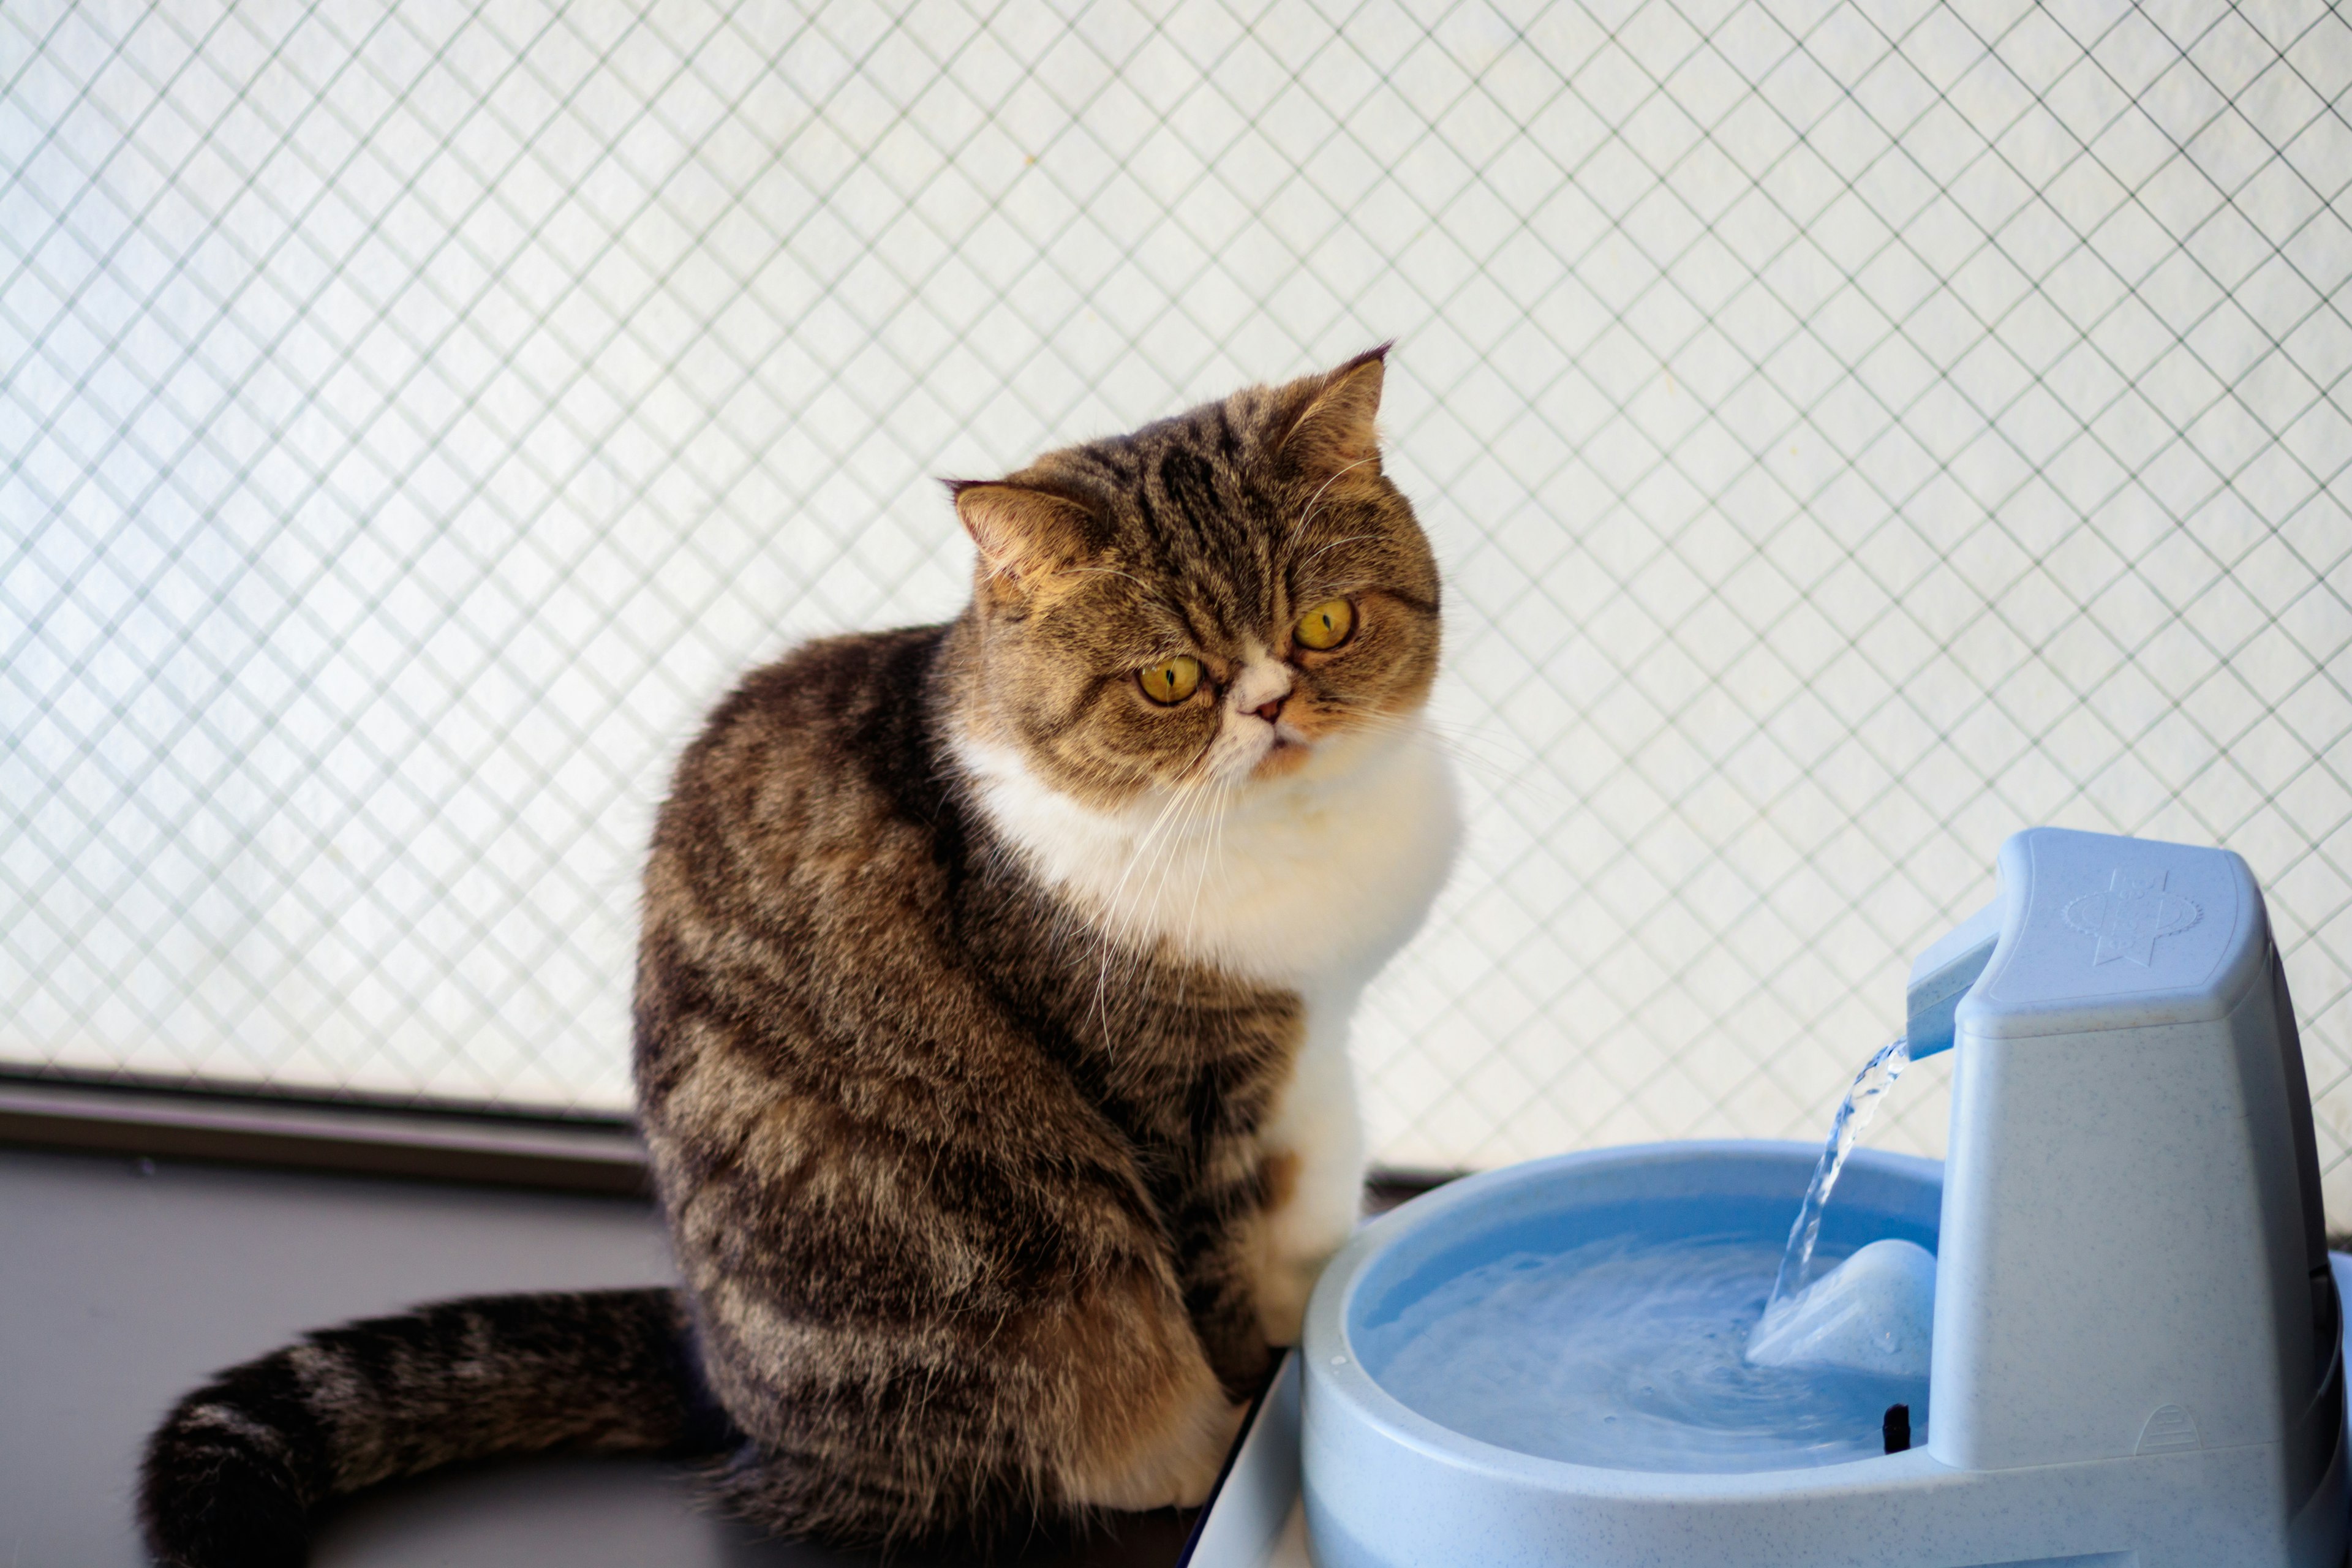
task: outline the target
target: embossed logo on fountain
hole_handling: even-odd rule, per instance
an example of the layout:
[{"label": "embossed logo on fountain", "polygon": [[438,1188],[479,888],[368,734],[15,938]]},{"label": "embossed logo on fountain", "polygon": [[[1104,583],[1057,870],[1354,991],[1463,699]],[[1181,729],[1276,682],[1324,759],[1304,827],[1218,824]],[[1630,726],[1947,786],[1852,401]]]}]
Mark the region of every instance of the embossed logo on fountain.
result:
[{"label": "embossed logo on fountain", "polygon": [[2186,897],[2164,889],[2168,872],[2161,868],[2135,870],[2118,867],[2111,870],[2106,889],[2079,896],[2063,906],[2063,918],[2074,930],[2096,938],[2092,962],[2094,967],[2119,958],[2142,967],[2151,967],[2157,941],[2189,931],[2201,918],[2199,905]]},{"label": "embossed logo on fountain", "polygon": [[2146,1420],[2135,1451],[2140,1455],[2199,1448],[2201,1445],[2200,1435],[2192,1416],[2180,1405],[2168,1404],[2155,1410]]}]

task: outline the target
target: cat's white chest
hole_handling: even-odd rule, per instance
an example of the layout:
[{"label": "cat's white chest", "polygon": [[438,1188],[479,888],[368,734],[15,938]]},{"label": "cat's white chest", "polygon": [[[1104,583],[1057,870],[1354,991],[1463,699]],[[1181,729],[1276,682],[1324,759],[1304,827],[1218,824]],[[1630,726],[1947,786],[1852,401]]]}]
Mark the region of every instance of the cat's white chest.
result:
[{"label": "cat's white chest", "polygon": [[1448,868],[1458,837],[1458,815],[1449,766],[1434,742],[1419,727],[1339,741],[1292,777],[1220,791],[1213,784],[1106,813],[1045,786],[1009,750],[965,739],[957,747],[977,784],[982,807],[1047,883],[1120,939],[1146,948],[1164,943],[1183,955],[1236,974],[1299,990],[1310,1001],[1356,990],[1417,929]]},{"label": "cat's white chest", "polygon": [[966,741],[958,749],[978,784],[982,806],[1042,878],[1118,938],[1145,948],[1161,945],[1223,971],[1297,991],[1306,1010],[1300,1051],[1258,1135],[1262,1154],[1278,1176],[1274,1201],[1259,1220],[1258,1311],[1270,1343],[1294,1343],[1315,1275],[1355,1225],[1363,1176],[1363,1138],[1346,1041],[1362,985],[1420,925],[1449,868],[1460,829],[1451,770],[1437,745],[1419,727],[1349,740],[1296,775],[1219,798],[1210,791],[1168,797],[1119,813],[1098,812],[1042,785],[1011,752]]}]

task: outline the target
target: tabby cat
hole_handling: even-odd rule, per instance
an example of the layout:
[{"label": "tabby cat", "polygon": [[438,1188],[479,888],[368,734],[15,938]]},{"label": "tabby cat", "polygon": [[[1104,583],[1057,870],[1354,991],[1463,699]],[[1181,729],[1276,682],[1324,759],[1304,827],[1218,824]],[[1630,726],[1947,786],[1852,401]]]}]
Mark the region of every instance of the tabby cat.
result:
[{"label": "tabby cat", "polygon": [[1200,1502],[1276,1346],[1294,1342],[1312,1280],[1357,1218],[1362,1157],[1345,1033],[1362,984],[1423,920],[1457,837],[1450,773],[1418,720],[1439,658],[1439,579],[1412,508],[1383,474],[1374,433],[1386,349],[1280,387],[1254,387],[1130,434],[1056,451],[1003,479],[950,487],[977,552],[971,604],[952,624],[812,642],[744,680],[684,755],[653,836],[636,983],[635,1063],[641,1123],[684,1288],[467,1299],[332,1329],[226,1372],[181,1402],[150,1442],[139,1506],[154,1555],[184,1568],[299,1564],[313,1510],[332,1496],[457,1460],[551,1448],[707,1454],[723,1502],[774,1531],[844,1542],[983,1542],[1094,1513]]}]

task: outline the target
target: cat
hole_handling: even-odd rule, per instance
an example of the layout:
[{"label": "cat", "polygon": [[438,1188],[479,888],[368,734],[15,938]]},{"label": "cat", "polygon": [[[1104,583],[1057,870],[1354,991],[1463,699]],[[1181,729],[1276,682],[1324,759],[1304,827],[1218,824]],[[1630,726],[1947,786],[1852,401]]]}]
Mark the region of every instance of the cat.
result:
[{"label": "cat", "polygon": [[971,603],[951,624],[813,641],[744,679],[684,754],[652,836],[634,1006],[638,1116],[684,1288],[467,1299],[312,1333],[185,1396],[152,1439],[142,1470],[140,1517],[155,1557],[182,1568],[272,1568],[303,1562],[310,1517],[330,1497],[450,1462],[549,1448],[705,1455],[721,1503],[771,1531],[847,1544],[989,1543],[1101,1512],[1201,1503],[1277,1347],[1295,1342],[1315,1276],[1356,1223],[1365,1160],[1345,1041],[1359,992],[1425,917],[1459,837],[1451,771],[1421,721],[1440,649],[1439,574],[1411,504],[1384,474],[1375,431],[1387,347],[1285,385],[1253,387],[1137,431],[1052,452],[1003,479],[949,486],[975,552]]}]

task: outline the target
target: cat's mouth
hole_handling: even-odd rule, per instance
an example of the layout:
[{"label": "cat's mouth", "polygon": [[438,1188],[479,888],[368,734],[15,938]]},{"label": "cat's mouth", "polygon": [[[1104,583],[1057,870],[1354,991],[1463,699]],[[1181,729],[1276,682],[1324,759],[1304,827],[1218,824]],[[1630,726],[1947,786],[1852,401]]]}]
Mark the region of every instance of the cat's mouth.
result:
[{"label": "cat's mouth", "polygon": [[1261,779],[1278,777],[1287,773],[1303,764],[1315,747],[1314,740],[1285,722],[1278,721],[1274,724],[1272,736],[1257,762],[1250,770],[1251,776]]}]

